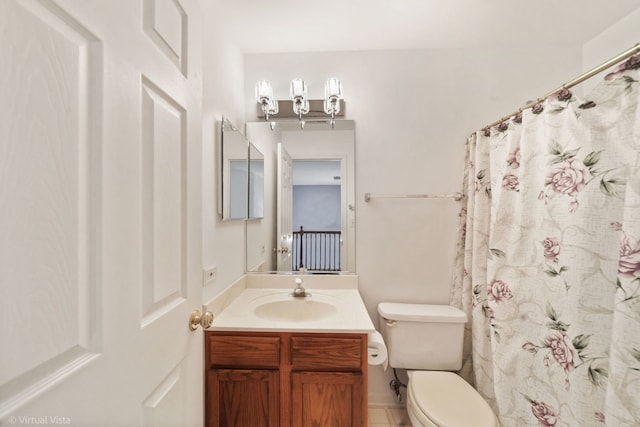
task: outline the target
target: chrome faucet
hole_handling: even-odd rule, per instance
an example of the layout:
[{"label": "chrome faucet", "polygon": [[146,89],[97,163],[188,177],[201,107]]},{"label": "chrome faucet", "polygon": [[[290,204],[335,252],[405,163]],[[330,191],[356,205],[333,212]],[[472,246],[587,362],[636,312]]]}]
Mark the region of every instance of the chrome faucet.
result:
[{"label": "chrome faucet", "polygon": [[299,277],[298,276],[295,280],[296,287],[290,295],[291,296],[298,298],[310,297],[311,295],[312,294],[308,293],[302,285],[303,281],[303,279]]}]

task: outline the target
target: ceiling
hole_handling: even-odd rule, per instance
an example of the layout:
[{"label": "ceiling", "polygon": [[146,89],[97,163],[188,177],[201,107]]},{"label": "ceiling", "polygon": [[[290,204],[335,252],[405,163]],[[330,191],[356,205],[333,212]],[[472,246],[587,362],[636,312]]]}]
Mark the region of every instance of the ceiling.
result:
[{"label": "ceiling", "polygon": [[256,53],[443,48],[500,48],[572,44],[583,44],[640,6],[637,0],[453,0],[221,0],[213,3],[214,25],[220,25],[225,33],[225,40],[235,44],[245,53]]}]

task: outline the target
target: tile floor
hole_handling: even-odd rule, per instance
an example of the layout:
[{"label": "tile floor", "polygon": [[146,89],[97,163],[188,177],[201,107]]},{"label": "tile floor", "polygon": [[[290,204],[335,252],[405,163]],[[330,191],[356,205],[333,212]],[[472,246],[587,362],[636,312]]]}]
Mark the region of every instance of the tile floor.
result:
[{"label": "tile floor", "polygon": [[368,414],[369,420],[369,427],[410,427],[411,424],[405,407],[397,406],[369,406]]}]

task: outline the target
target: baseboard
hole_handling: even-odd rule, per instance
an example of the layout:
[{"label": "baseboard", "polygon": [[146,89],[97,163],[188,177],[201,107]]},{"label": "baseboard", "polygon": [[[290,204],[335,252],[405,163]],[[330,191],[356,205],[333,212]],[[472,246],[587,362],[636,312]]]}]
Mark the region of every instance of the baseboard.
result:
[{"label": "baseboard", "polygon": [[369,393],[368,398],[368,404],[371,408],[373,406],[390,407],[405,407],[405,393],[402,393],[402,400],[398,401],[392,391],[389,391],[385,393]]}]

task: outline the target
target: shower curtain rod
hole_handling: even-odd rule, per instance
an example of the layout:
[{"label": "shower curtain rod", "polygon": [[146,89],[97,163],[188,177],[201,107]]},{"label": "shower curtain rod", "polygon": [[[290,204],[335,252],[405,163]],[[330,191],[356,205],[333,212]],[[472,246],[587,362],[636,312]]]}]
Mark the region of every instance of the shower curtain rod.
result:
[{"label": "shower curtain rod", "polygon": [[482,128],[483,129],[487,129],[498,125],[514,116],[522,111],[530,108],[537,104],[542,102],[549,97],[563,90],[568,89],[598,74],[616,64],[640,52],[640,42],[633,47],[613,58],[587,72],[541,97],[529,103],[520,109]]}]

